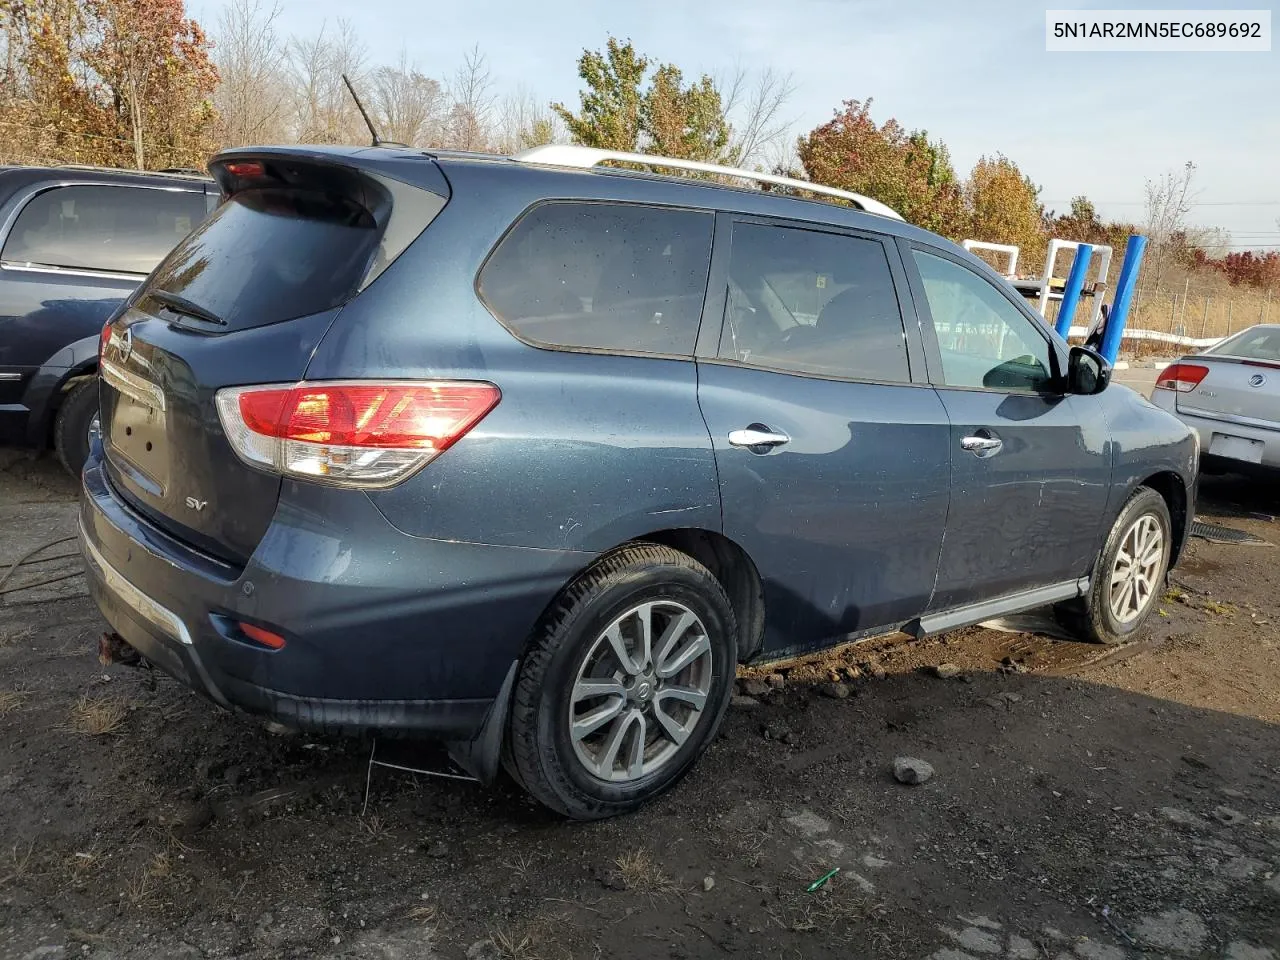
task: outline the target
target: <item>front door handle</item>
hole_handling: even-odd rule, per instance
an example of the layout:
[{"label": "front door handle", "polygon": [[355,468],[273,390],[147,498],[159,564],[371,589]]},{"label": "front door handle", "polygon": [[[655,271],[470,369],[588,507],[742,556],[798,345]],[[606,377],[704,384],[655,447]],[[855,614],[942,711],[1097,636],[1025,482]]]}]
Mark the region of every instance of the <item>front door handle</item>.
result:
[{"label": "front door handle", "polygon": [[979,457],[987,457],[995,455],[1002,449],[1003,441],[997,437],[973,435],[962,438],[961,443],[962,449],[972,452]]},{"label": "front door handle", "polygon": [[747,428],[731,431],[728,435],[728,441],[731,446],[749,449],[753,452],[766,452],[771,448],[783,445],[789,442],[790,438],[787,434],[773,431],[760,424],[753,424]]}]

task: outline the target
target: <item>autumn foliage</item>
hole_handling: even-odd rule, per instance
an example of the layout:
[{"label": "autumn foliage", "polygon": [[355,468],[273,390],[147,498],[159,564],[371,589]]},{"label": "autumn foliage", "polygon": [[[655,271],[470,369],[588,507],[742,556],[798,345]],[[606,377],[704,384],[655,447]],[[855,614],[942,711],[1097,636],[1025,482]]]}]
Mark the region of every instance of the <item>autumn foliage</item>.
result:
[{"label": "autumn foliage", "polygon": [[210,45],[200,26],[186,15],[183,0],[0,0],[0,24],[7,40],[0,105],[0,162],[76,162],[154,169],[179,166],[203,166],[214,145],[212,138],[216,117],[211,101],[218,77],[209,57]]}]

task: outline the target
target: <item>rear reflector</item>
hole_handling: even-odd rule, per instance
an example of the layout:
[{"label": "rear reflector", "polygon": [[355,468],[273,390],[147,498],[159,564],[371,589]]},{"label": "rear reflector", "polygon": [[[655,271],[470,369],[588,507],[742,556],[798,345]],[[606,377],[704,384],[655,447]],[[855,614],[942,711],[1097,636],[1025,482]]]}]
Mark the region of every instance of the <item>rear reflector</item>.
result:
[{"label": "rear reflector", "polygon": [[236,624],[243,634],[256,642],[273,649],[281,649],[287,644],[283,637],[261,627],[241,622]]},{"label": "rear reflector", "polygon": [[1193,391],[1209,373],[1209,368],[1198,364],[1176,363],[1166,368],[1158,377],[1155,385],[1157,389],[1168,389],[1186,393]]},{"label": "rear reflector", "polygon": [[235,452],[248,463],[286,475],[346,486],[384,488],[402,481],[460,439],[498,403],[501,393],[492,383],[465,381],[344,381],[226,388],[217,392],[216,402],[223,428]]}]

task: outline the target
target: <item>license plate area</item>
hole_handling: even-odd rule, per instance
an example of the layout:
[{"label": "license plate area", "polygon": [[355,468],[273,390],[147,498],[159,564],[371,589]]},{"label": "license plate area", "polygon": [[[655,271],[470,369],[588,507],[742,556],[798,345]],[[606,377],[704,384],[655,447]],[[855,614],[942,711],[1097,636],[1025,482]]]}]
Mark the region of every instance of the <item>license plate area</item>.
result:
[{"label": "license plate area", "polygon": [[162,497],[168,485],[169,454],[165,397],[157,386],[134,372],[117,368],[114,363],[103,363],[102,375],[107,384],[115,389],[116,396],[107,433],[108,446],[118,467],[128,472],[133,480],[153,496]]},{"label": "license plate area", "polygon": [[1208,452],[1213,455],[1248,463],[1261,464],[1265,445],[1262,441],[1215,432],[1212,436]]}]

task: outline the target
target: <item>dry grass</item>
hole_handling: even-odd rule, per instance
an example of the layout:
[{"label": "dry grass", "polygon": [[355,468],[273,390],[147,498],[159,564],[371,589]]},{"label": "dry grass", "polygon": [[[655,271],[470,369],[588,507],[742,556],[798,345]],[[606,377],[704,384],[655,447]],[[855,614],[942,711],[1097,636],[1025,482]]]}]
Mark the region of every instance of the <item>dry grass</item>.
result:
[{"label": "dry grass", "polygon": [[124,700],[105,698],[95,698],[84,696],[71,708],[70,721],[73,730],[87,736],[97,736],[112,735],[120,732],[128,712],[128,704]]},{"label": "dry grass", "polygon": [[615,860],[620,876],[627,890],[649,895],[662,895],[674,893],[677,889],[676,884],[662,869],[644,849],[637,849]]},{"label": "dry grass", "polygon": [[0,718],[18,709],[29,695],[29,692],[18,690],[11,690],[7,691],[0,691]]},{"label": "dry grass", "polygon": [[173,876],[173,862],[167,850],[155,853],[148,865],[127,885],[126,893],[129,901],[134,906],[147,907],[156,905],[164,883]]},{"label": "dry grass", "polygon": [[31,639],[35,634],[34,628],[29,627],[9,630],[0,630],[0,648],[12,646]]},{"label": "dry grass", "polygon": [[438,908],[434,905],[424,904],[411,909],[404,915],[403,919],[425,925],[434,928],[438,922]]},{"label": "dry grass", "polygon": [[16,843],[11,850],[7,863],[0,862],[0,870],[5,871],[0,877],[0,890],[12,882],[22,879],[28,872],[34,851],[34,840],[27,845],[25,851],[21,851]]}]

